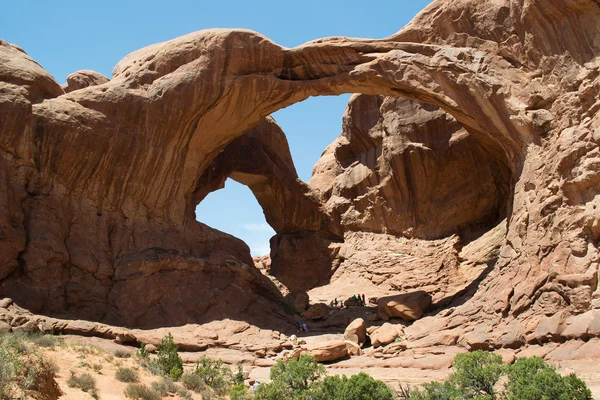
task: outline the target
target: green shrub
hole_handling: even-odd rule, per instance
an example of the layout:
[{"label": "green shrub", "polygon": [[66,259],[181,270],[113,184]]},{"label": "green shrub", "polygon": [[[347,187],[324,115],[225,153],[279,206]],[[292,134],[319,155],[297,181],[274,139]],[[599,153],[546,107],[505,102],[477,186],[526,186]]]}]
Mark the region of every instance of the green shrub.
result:
[{"label": "green shrub", "polygon": [[505,367],[500,356],[489,352],[479,350],[469,353],[457,354],[454,359],[453,368],[456,371],[451,375],[450,380],[465,392],[470,393],[474,396],[484,394],[494,397],[494,387],[505,371]]},{"label": "green shrub", "polygon": [[[454,360],[454,372],[448,381],[443,383],[432,382],[424,384],[418,389],[411,391],[407,398],[411,400],[461,400],[466,399],[489,400],[499,399],[514,400],[592,400],[591,392],[582,380],[574,374],[564,377],[560,375],[540,358],[536,357],[519,359],[513,364],[509,366],[503,365],[499,356],[479,351],[457,355]],[[508,380],[501,393],[495,393],[494,388],[502,375],[508,374]]]},{"label": "green shrub", "polygon": [[121,382],[130,383],[134,383],[139,381],[139,377],[138,372],[130,368],[126,368],[120,367],[122,368],[118,368],[115,374],[116,379]]},{"label": "green shrub", "polygon": [[171,378],[165,376],[158,381],[152,382],[151,387],[156,391],[160,393],[163,397],[169,393],[177,393],[177,387]]},{"label": "green shrub", "polygon": [[394,400],[394,395],[391,389],[386,386],[384,382],[375,379],[363,372],[349,378],[345,376],[328,376],[321,382],[314,384],[310,391],[312,400]]},{"label": "green shrub", "polygon": [[143,360],[148,360],[150,355],[150,353],[146,348],[146,346],[143,342],[140,346],[140,347],[136,352],[135,356],[140,359]]},{"label": "green shrub", "polygon": [[32,336],[31,340],[35,346],[51,348],[64,344],[64,339],[57,337],[53,335],[45,334],[47,335],[42,335]]},{"label": "green shrub", "polygon": [[164,375],[170,376],[175,381],[179,380],[183,373],[183,362],[178,353],[178,348],[173,339],[173,337],[170,332],[169,334],[165,336],[157,346],[157,359],[152,363],[157,366],[159,371]]},{"label": "green shrub", "polygon": [[292,359],[286,362],[280,361],[272,367],[270,373],[271,383],[260,384],[255,393],[255,400],[273,400],[302,398],[308,396],[310,387],[315,382],[325,375],[325,368],[321,365],[317,363],[314,357],[307,355],[301,355],[299,359]]},{"label": "green shrub", "polygon": [[193,391],[198,393],[205,388],[205,384],[201,378],[197,374],[190,372],[185,372],[181,377],[181,383],[185,388]]},{"label": "green shrub", "polygon": [[292,391],[303,391],[307,390],[309,386],[320,378],[325,375],[325,368],[321,365],[317,363],[314,357],[305,354],[296,359],[292,359],[286,362],[280,361],[275,364],[271,369],[270,373],[270,377],[273,382],[280,382]]},{"label": "green shrub", "polygon": [[193,373],[199,377],[204,385],[209,387],[219,395],[223,395],[227,393],[233,384],[233,376],[230,367],[220,360],[214,361],[205,356],[196,362],[195,368]]},{"label": "green shrub", "polygon": [[126,386],[125,395],[127,398],[141,400],[162,400],[162,395],[155,390],[150,388],[145,385],[141,384],[130,383]]},{"label": "green shrub", "polygon": [[507,388],[509,400],[544,400],[548,399],[565,400],[592,400],[591,392],[584,383],[575,374],[571,374],[566,377],[559,375],[553,368],[549,366],[539,357],[533,357],[529,358],[521,358],[508,368],[508,381]]},{"label": "green shrub", "polygon": [[236,371],[233,375],[233,381],[234,385],[237,385],[245,383],[244,382],[245,375],[242,364],[238,363],[236,366]]},{"label": "green shrub", "polygon": [[96,390],[96,382],[94,378],[88,373],[84,373],[78,376],[72,371],[71,374],[67,381],[67,386],[78,388],[85,392],[92,392]]},{"label": "green shrub", "polygon": [[229,396],[231,400],[249,400],[252,398],[248,388],[242,383],[233,386],[229,392]]},{"label": "green shrub", "polygon": [[438,381],[422,384],[421,389],[415,389],[410,391],[409,400],[461,400],[467,398],[463,392],[450,382],[439,383]]}]

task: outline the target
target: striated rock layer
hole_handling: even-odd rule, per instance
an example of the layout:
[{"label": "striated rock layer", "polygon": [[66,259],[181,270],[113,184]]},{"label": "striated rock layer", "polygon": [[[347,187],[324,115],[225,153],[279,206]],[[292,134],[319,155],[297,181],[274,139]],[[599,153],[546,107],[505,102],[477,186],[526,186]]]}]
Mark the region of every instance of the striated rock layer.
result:
[{"label": "striated rock layer", "polygon": [[[403,289],[432,287],[433,313],[405,328],[406,337],[416,343],[435,332],[448,346],[459,342],[469,348],[517,346],[521,343],[593,337],[594,309],[599,308],[600,167],[600,7],[596,0],[436,0],[399,33],[383,40],[327,38],[289,50],[252,31],[216,29],[198,32],[136,51],[118,63],[109,82],[88,71],[77,73],[65,92],[38,64],[17,47],[0,41],[0,293],[35,311],[137,326],[182,324],[226,317],[262,324],[274,323],[282,309],[280,292],[253,265],[246,244],[195,221],[194,206],[229,176],[251,187],[278,235],[272,240],[271,272],[292,289],[298,291],[335,280],[349,270],[376,284]],[[297,179],[283,135],[268,117],[272,112],[312,96],[355,93],[345,117],[343,135],[325,151],[308,186]],[[386,280],[413,270],[416,282]],[[419,269],[418,258],[428,260]]]}]

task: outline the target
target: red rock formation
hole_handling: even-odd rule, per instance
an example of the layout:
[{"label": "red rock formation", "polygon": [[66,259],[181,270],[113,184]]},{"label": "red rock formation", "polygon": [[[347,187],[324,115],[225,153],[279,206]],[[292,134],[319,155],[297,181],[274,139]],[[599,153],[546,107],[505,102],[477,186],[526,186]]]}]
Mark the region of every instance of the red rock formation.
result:
[{"label": "red rock formation", "polygon": [[[467,336],[467,346],[504,346],[506,336],[519,331],[526,342],[561,340],[577,318],[600,306],[598,285],[600,106],[599,100],[600,10],[597,1],[450,0],[434,2],[401,32],[384,40],[322,39],[288,50],[251,31],[204,30],[134,52],[116,66],[111,81],[66,93],[43,69],[17,47],[0,42],[0,272],[1,292],[34,310],[134,325],[176,324],[227,317],[257,321],[278,310],[279,292],[252,264],[248,249],[241,241],[195,222],[194,209],[207,185],[215,188],[226,175],[254,185],[280,234],[273,240],[272,271],[297,287],[323,284],[356,263],[355,254],[371,254],[372,266],[381,252],[370,252],[388,232],[408,236],[389,238],[394,247],[408,239],[429,248],[443,246],[454,262],[439,269],[450,278],[452,268],[470,277],[472,268],[484,264],[487,271],[455,296],[457,307],[439,316],[423,318],[406,329],[408,339],[418,341],[434,332],[447,338]],[[260,168],[217,156],[274,111],[314,95],[331,95],[350,92],[368,95],[353,101],[339,151],[330,147],[318,181],[310,182],[325,202],[321,207],[305,185],[276,171],[294,172],[284,157]],[[475,228],[489,229],[506,215],[507,231],[490,255]],[[457,246],[473,242],[471,255],[482,255],[486,260],[465,265]],[[251,133],[247,139],[259,148],[283,147]],[[411,128],[406,125],[406,115],[414,112],[418,122]],[[222,169],[215,181],[207,170],[214,166]],[[436,107],[390,99],[400,96]],[[364,121],[352,111],[366,109]],[[290,215],[280,209],[291,200]],[[338,222],[346,238],[340,244]]]}]

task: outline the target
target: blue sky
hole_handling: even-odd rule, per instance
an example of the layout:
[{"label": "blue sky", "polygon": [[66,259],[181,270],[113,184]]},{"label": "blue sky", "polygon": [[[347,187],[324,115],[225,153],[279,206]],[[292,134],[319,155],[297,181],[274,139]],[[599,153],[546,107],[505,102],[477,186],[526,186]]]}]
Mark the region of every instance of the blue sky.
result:
[{"label": "blue sky", "polygon": [[[20,46],[54,76],[59,83],[63,83],[71,72],[82,69],[93,69],[110,77],[114,65],[127,54],[142,47],[198,30],[216,27],[254,29],[286,47],[293,47],[313,39],[330,36],[381,38],[397,32],[428,4],[430,0],[384,0],[376,2],[361,0],[306,0],[293,2],[270,0],[241,1],[237,0],[220,1],[190,0],[181,1],[135,0],[105,1],[39,0],[4,1],[0,11],[0,38]],[[286,133],[298,173],[303,180],[309,180],[313,166],[326,146],[340,134],[342,117],[349,95],[334,97],[316,97],[276,112],[273,116]],[[268,240],[275,233],[266,223],[261,209],[248,188],[228,179],[224,189],[210,194],[197,208],[197,218],[208,225],[243,239],[251,248],[254,256],[269,253]]]}]

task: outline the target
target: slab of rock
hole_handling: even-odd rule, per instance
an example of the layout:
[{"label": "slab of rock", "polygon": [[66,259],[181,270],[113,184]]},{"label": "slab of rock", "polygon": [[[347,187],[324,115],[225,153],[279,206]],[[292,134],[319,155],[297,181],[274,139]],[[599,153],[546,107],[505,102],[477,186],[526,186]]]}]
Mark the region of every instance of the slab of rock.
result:
[{"label": "slab of rock", "polygon": [[421,318],[431,304],[432,300],[431,295],[424,291],[415,291],[398,295],[382,297],[378,301],[377,313],[379,317],[385,320],[396,317],[404,319],[406,321],[414,321]]},{"label": "slab of rock", "polygon": [[375,347],[386,345],[392,342],[403,333],[403,327],[389,323],[384,323],[383,325],[372,332],[370,336],[372,345]]},{"label": "slab of rock", "polygon": [[364,319],[360,318],[357,318],[349,324],[345,330],[344,335],[345,340],[353,342],[360,346],[364,344],[366,340],[366,325]]},{"label": "slab of rock", "polygon": [[323,303],[319,303],[311,305],[311,306],[301,315],[306,318],[315,320],[319,319],[323,319],[329,315],[330,309],[328,305]]}]

